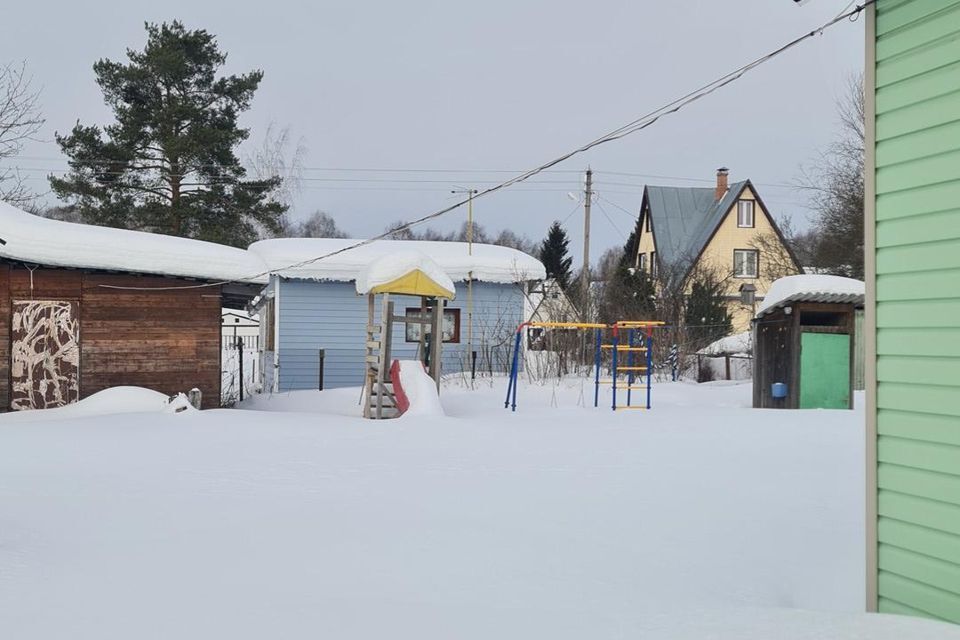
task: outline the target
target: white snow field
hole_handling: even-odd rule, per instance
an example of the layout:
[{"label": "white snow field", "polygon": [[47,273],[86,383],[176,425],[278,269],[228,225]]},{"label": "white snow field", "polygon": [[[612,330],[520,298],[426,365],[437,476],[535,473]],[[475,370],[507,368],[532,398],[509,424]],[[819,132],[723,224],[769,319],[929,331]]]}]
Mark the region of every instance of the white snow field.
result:
[{"label": "white snow field", "polygon": [[592,405],[590,384],[520,386],[517,413],[504,410],[505,379],[471,390],[449,385],[441,398],[446,415],[408,415],[393,421],[365,421],[358,417],[358,388],[257,397],[240,410],[165,412],[147,395],[143,412],[111,415],[51,413],[48,421],[0,416],[0,638],[181,639],[402,638],[885,639],[960,638],[957,628],[929,621],[863,614],[863,412],[857,411],[768,411],[748,409],[750,384],[656,384],[652,412],[577,407],[581,397]]}]

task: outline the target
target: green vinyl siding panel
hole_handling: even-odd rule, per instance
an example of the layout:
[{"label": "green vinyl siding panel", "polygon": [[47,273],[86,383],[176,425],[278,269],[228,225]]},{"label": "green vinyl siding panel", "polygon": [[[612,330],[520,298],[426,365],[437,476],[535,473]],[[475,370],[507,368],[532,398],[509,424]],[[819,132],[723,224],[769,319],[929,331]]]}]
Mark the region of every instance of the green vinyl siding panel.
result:
[{"label": "green vinyl siding panel", "polygon": [[876,260],[877,486],[877,605],[882,612],[930,617],[960,623],[960,0],[879,0],[876,5],[875,76],[875,246],[870,248]]}]

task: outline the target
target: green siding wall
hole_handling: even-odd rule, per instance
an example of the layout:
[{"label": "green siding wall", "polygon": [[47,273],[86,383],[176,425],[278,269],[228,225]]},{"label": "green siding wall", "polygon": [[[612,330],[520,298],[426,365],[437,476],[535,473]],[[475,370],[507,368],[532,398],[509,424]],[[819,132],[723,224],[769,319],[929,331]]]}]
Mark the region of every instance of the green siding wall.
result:
[{"label": "green siding wall", "polygon": [[932,617],[960,623],[960,0],[879,0],[876,6],[876,167],[877,365],[878,603],[880,611]]}]

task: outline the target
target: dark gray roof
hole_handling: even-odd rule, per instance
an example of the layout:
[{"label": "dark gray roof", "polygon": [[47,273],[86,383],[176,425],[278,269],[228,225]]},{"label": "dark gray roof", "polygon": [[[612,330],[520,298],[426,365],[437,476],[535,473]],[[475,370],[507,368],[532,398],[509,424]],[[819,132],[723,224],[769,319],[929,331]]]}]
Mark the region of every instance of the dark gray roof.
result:
[{"label": "dark gray roof", "polygon": [[659,259],[665,265],[691,263],[699,256],[715,230],[740,194],[747,181],[742,181],[730,185],[726,194],[720,201],[715,201],[715,188],[646,186],[646,190]]}]

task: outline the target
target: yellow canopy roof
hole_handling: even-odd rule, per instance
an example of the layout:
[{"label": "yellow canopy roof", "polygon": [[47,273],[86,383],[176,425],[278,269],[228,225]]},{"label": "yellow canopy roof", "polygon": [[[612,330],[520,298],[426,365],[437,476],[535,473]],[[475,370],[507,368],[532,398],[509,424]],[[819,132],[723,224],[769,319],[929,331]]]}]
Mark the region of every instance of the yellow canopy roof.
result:
[{"label": "yellow canopy roof", "polygon": [[391,281],[371,287],[368,293],[385,293],[422,296],[450,299],[454,298],[455,292],[440,284],[419,268],[414,268],[405,274]]}]

